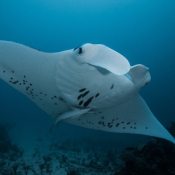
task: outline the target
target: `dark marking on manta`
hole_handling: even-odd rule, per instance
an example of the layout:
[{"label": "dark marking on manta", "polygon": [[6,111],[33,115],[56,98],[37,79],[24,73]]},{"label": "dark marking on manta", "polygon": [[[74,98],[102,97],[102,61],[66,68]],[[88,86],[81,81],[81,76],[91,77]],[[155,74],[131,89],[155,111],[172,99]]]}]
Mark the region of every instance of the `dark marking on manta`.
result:
[{"label": "dark marking on manta", "polygon": [[78,96],[77,99],[78,101],[82,96],[82,94]]},{"label": "dark marking on manta", "polygon": [[99,95],[99,93],[98,93],[95,95],[96,99]]},{"label": "dark marking on manta", "polygon": [[80,106],[83,102],[83,100],[79,102],[79,104]]},{"label": "dark marking on manta", "polygon": [[82,88],[84,89],[80,89],[79,92],[82,92],[86,90],[86,88]]},{"label": "dark marking on manta", "polygon": [[145,128],[148,129],[148,127]]},{"label": "dark marking on manta", "polygon": [[[61,97],[59,97],[58,99],[63,102],[66,103],[67,103],[66,100],[65,100]],[[57,98],[56,96],[53,97]]]},{"label": "dark marking on manta", "polygon": [[84,97],[91,91],[86,91],[83,95],[82,93],[82,97]]},{"label": "dark marking on manta", "polygon": [[129,125],[131,123],[129,122],[126,124]]},{"label": "dark marking on manta", "polygon": [[5,73],[5,70],[2,72]]},{"label": "dark marking on manta", "polygon": [[94,97],[93,95],[92,97],[87,100],[84,104],[84,107],[88,106],[90,102],[91,102]]},{"label": "dark marking on manta", "polygon": [[117,127],[121,124],[119,123],[117,123],[116,126]]},{"label": "dark marking on manta", "polygon": [[14,71],[11,72],[14,73]]},{"label": "dark marking on manta", "polygon": [[14,84],[16,84],[20,81],[14,81],[16,82],[11,82]]},{"label": "dark marking on manta", "polygon": [[112,84],[110,88],[111,89],[115,88],[114,87],[114,84]]}]

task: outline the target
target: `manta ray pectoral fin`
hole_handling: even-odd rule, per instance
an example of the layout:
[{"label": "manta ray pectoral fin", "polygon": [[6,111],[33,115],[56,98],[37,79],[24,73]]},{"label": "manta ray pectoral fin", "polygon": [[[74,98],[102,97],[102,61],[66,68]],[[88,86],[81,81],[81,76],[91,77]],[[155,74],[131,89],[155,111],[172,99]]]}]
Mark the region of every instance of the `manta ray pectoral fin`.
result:
[{"label": "manta ray pectoral fin", "polygon": [[137,134],[141,134],[151,136],[162,138],[170,141],[175,144],[175,139],[170,134],[160,123],[154,116],[150,110],[145,102],[139,94],[137,94],[132,98],[119,105],[108,108],[100,109],[96,109],[96,114],[89,114],[83,115],[78,119],[82,119],[80,120],[75,119],[77,118],[70,120],[71,119],[65,120],[65,121],[69,123],[88,128],[110,132],[127,133]]},{"label": "manta ray pectoral fin", "polygon": [[59,96],[58,90],[56,86],[54,86],[55,80],[55,72],[56,66],[57,61],[62,53],[49,53],[41,52],[29,47],[17,43],[6,41],[0,41],[0,79],[4,80],[4,81],[17,90],[22,93],[35,103],[38,106],[43,110],[52,116],[52,113],[57,111],[57,106],[58,102],[65,111],[66,106],[64,103],[60,102],[57,97]]},{"label": "manta ray pectoral fin", "polygon": [[90,44],[85,44],[83,47],[87,48],[87,51],[89,48],[90,52],[89,50],[90,55],[88,54],[87,53],[87,57],[91,59],[86,59],[86,62],[91,65],[101,67],[117,75],[122,75],[127,73],[130,69],[130,64],[126,58],[124,56],[117,52],[109,48],[104,45],[98,44],[94,45]]},{"label": "manta ray pectoral fin", "polygon": [[90,111],[92,109],[88,108],[90,109],[85,109],[71,108],[74,109],[66,112],[65,112],[58,116],[55,122],[56,127],[57,126],[59,122],[60,122],[67,119],[73,119],[77,118],[86,113]]},{"label": "manta ray pectoral fin", "polygon": [[128,73],[128,74],[131,78],[135,85],[141,87],[150,82],[151,78],[150,74],[148,70],[150,69],[146,67],[143,65],[139,64],[137,65],[132,66],[129,72]]}]

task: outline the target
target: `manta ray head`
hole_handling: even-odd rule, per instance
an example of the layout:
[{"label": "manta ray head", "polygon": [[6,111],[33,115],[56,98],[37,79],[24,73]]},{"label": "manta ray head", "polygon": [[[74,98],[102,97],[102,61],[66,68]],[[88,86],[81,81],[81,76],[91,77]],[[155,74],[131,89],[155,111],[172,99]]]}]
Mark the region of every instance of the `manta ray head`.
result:
[{"label": "manta ray head", "polygon": [[73,49],[72,51],[72,55],[73,59],[75,59],[77,63],[83,64],[86,63],[95,66],[100,67],[109,71],[117,75],[122,75],[127,73],[130,69],[130,65],[127,59],[122,55],[106,46],[101,44],[92,44],[88,43]]}]

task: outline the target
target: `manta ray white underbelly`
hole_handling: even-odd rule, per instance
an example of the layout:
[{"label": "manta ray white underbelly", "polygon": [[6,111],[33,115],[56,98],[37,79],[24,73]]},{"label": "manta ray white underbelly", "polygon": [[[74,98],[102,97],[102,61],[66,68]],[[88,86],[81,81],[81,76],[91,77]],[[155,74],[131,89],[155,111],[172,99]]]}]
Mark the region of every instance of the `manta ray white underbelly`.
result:
[{"label": "manta ray white underbelly", "polygon": [[4,41],[0,41],[0,78],[25,95],[43,110],[54,118],[56,124],[62,121],[72,124],[92,129],[101,130],[109,132],[132,133],[153,136],[163,138],[175,143],[174,139],[164,127],[159,122],[154,116],[143,99],[139,96],[139,89],[149,82],[151,78],[147,68],[142,65],[136,65],[131,68],[127,59],[117,52],[103,45],[84,44],[83,46],[73,49],[56,53],[44,53],[23,45],[12,42]]}]

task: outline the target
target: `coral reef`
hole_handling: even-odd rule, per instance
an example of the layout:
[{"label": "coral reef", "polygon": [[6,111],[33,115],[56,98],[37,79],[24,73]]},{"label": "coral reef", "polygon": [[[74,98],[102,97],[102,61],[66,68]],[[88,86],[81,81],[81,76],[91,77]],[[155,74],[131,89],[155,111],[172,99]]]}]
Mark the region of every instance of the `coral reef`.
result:
[{"label": "coral reef", "polygon": [[[0,124],[0,174],[7,175],[13,174],[15,175],[17,174],[17,170],[19,166],[19,163],[16,162],[17,159],[22,157],[23,153],[23,151],[19,149],[17,145],[12,144],[9,137],[9,131],[10,125],[6,125]],[[9,166],[9,161],[11,164],[10,168]]]},{"label": "coral reef", "polygon": [[[143,174],[142,175],[152,174],[165,175],[174,175],[175,173],[175,158],[174,160],[175,154],[175,145],[172,143],[168,141],[162,139],[156,138],[152,138],[147,144],[143,144],[138,146],[134,149],[130,149],[123,151],[119,158],[125,162],[125,166],[119,171],[121,172],[116,172],[115,175],[119,174],[122,175],[128,175],[132,174],[137,175]],[[166,128],[171,132],[171,134],[175,136],[175,124],[173,121],[172,124],[170,128]]]},{"label": "coral reef", "polygon": [[[65,175],[137,175],[145,175],[149,174],[162,175],[171,175],[175,174],[175,145],[165,140],[156,138],[152,138],[148,143],[141,144],[136,147],[128,147],[123,151],[117,150],[117,146],[109,145],[95,142],[96,140],[86,138],[82,139],[83,138],[77,139],[73,138],[60,141],[53,140],[49,142],[43,141],[45,140],[41,138],[36,140],[38,144],[31,154],[27,154],[21,150],[18,146],[11,143],[9,138],[8,133],[4,126],[0,125],[1,136],[0,153],[0,174],[5,175],[58,175],[56,174]],[[175,124],[173,121],[171,127],[167,128],[171,133],[173,135],[175,135]]]}]

